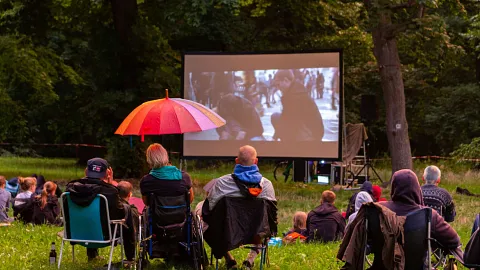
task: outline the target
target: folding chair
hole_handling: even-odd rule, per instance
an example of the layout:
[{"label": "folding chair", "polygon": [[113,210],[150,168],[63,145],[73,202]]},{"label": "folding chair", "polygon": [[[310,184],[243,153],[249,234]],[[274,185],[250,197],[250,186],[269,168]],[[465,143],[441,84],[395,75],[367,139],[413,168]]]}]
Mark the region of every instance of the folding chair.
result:
[{"label": "folding chair", "polygon": [[[66,241],[72,243],[72,257],[75,262],[74,244],[78,244],[88,248],[101,248],[110,246],[110,254],[108,264],[108,269],[111,268],[112,257],[116,241],[120,242],[122,266],[123,264],[123,235],[121,226],[125,224],[125,219],[119,220],[110,220],[108,201],[105,196],[98,193],[90,205],[83,207],[76,204],[71,200],[69,192],[64,192],[60,198],[60,202],[63,218],[64,216],[64,236],[63,234],[58,264],[58,268],[60,268],[63,253],[64,243]],[[105,207],[106,218],[106,224],[102,224],[101,211],[101,207]],[[117,231],[120,231],[120,236],[117,238]],[[109,228],[105,232],[103,228]],[[105,218],[102,222],[105,223]],[[113,234],[112,232],[113,225]]]}]

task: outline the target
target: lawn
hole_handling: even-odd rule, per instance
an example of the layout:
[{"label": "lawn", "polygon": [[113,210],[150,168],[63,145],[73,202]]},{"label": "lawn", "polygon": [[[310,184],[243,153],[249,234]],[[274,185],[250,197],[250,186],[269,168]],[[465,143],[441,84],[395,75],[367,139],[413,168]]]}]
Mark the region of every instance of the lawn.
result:
[{"label": "lawn", "polygon": [[[24,225],[19,223],[15,223],[8,227],[0,227],[0,256],[1,260],[0,269],[55,269],[47,264],[50,245],[53,241],[57,243],[57,254],[60,245],[59,238],[55,235],[62,229],[57,227]],[[477,182],[480,178],[480,174],[465,169],[469,166],[460,166],[452,163],[438,164],[442,170],[442,181],[441,185],[452,193],[457,206],[457,218],[452,224],[459,234],[465,247],[468,240],[474,217],[480,207],[480,202],[478,198],[461,195],[454,193],[456,186],[467,188],[474,193],[480,193],[480,186]],[[339,269],[342,264],[335,259],[339,243],[331,244],[299,244],[283,247],[274,247],[269,249],[270,255],[270,269]],[[0,158],[0,174],[10,177],[35,173],[45,175],[47,180],[54,179],[64,184],[69,180],[81,177],[83,173],[83,168],[76,165],[74,160],[57,159],[5,158]],[[291,219],[295,211],[309,211],[319,204],[321,192],[327,188],[314,184],[286,183],[274,182],[279,209],[279,232],[286,232],[291,225]],[[190,164],[188,170],[194,180],[195,192],[195,202],[202,200],[205,196],[202,187],[211,179],[230,172],[233,165],[228,163],[223,165],[206,169],[196,169]],[[65,256],[62,264],[64,269],[99,269],[106,261],[87,264],[85,248],[76,248],[76,262],[72,263],[71,247],[67,246]],[[348,198],[352,195],[352,191],[339,191],[336,206],[340,209],[345,209]],[[270,165],[260,166],[260,170],[266,178],[273,179]],[[236,250],[234,254],[238,263],[242,261],[247,254],[247,250]],[[176,269],[172,266],[165,265],[160,260],[153,264],[152,269]],[[415,162],[415,169],[419,177],[426,163]],[[381,177],[388,176],[388,170],[383,166],[378,166]],[[107,249],[103,249],[100,254],[107,258]],[[120,254],[118,249],[115,255],[118,261]],[[389,198],[388,188],[383,194]]]}]

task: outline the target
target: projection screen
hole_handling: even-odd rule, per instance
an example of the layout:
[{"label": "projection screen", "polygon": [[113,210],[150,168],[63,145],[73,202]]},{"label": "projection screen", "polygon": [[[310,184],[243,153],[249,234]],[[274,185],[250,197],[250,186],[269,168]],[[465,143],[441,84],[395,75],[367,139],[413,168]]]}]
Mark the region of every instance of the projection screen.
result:
[{"label": "projection screen", "polygon": [[183,157],[232,157],[237,155],[238,147],[248,144],[256,148],[259,157],[284,158],[306,158],[339,160],[341,151],[342,99],[343,88],[342,54],[340,50],[310,53],[229,54],[199,53],[184,53],[183,58],[183,97],[202,104],[216,112],[226,120],[226,125],[216,129],[195,133],[186,133],[183,137]]}]

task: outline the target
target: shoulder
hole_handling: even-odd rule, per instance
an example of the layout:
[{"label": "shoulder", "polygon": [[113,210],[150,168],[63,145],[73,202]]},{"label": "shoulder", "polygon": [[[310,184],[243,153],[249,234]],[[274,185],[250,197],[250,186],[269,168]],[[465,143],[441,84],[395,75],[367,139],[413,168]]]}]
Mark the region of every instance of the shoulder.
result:
[{"label": "shoulder", "polygon": [[440,187],[438,187],[439,191],[446,195],[447,197],[452,198],[451,194],[445,189]]}]

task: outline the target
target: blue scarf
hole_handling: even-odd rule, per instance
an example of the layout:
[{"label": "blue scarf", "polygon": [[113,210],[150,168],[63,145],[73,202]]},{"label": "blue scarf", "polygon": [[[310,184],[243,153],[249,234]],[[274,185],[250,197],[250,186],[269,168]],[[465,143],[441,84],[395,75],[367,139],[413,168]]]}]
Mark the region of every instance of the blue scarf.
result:
[{"label": "blue scarf", "polygon": [[259,184],[261,179],[262,179],[262,175],[259,172],[258,166],[256,165],[249,166],[245,166],[238,164],[237,164],[234,169],[233,175],[234,173],[238,178],[239,180],[246,183],[255,184]]},{"label": "blue scarf", "polygon": [[156,168],[152,169],[149,174],[160,180],[169,180],[178,181],[182,179],[182,175],[181,171],[174,166],[162,166],[164,167]]}]

